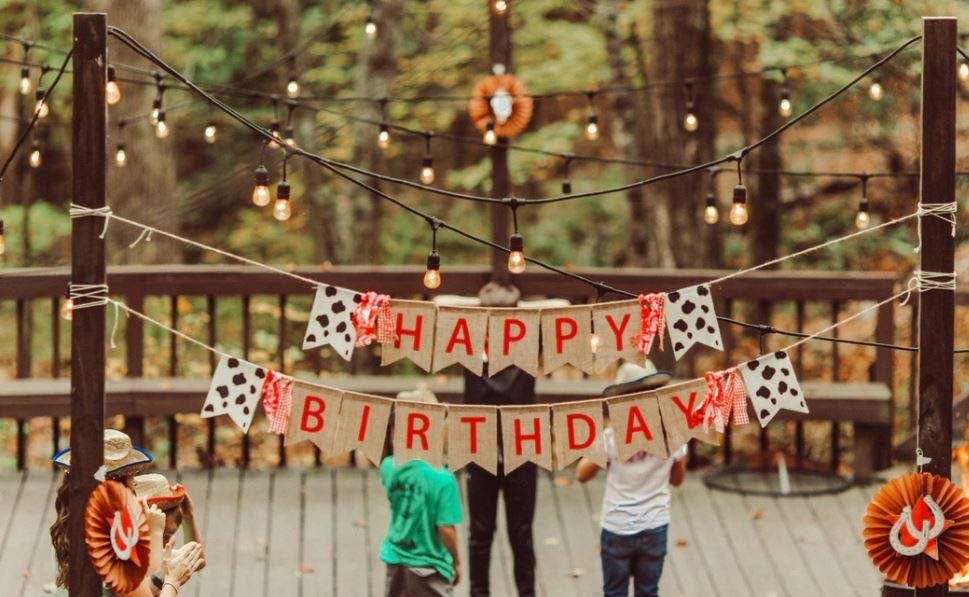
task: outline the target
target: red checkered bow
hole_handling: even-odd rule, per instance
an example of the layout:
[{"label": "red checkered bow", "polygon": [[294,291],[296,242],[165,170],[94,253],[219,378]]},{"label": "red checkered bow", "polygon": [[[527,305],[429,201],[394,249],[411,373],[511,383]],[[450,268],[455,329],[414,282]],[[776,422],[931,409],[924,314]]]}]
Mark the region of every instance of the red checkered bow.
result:
[{"label": "red checkered bow", "polygon": [[269,369],[262,391],[262,401],[269,423],[269,431],[281,435],[287,432],[290,416],[292,401],[292,390],[293,378],[273,371]]},{"label": "red checkered bow", "polygon": [[720,371],[706,373],[707,393],[698,410],[702,409],[704,429],[708,431],[712,422],[718,433],[723,433],[726,425],[729,423],[732,411],[735,426],[749,423],[746,405],[746,391],[741,377],[736,367]]},{"label": "red checkered bow", "polygon": [[385,344],[397,341],[396,322],[390,307],[390,295],[381,294],[371,291],[362,295],[361,299],[353,314],[353,321],[356,332],[356,347],[369,346],[375,337],[380,344]]},{"label": "red checkered bow", "polygon": [[660,351],[664,349],[664,334],[665,322],[664,295],[660,293],[652,293],[645,295],[639,295],[639,304],[641,308],[641,324],[639,333],[632,337],[632,341],[640,352],[648,354],[651,350],[654,339],[659,336]]}]

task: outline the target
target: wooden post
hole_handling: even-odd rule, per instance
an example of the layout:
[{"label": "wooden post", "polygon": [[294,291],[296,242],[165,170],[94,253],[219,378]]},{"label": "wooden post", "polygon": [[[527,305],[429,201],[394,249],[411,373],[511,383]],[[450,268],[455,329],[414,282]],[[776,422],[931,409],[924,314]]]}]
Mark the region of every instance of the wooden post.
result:
[{"label": "wooden post", "polygon": [[[68,581],[71,595],[97,596],[101,594],[101,580],[92,567],[85,548],[84,513],[90,492],[97,484],[94,475],[103,462],[104,396],[104,307],[77,309],[73,317],[71,347],[71,472],[69,476],[69,508],[70,575]],[[73,203],[89,208],[99,208],[105,206],[106,72],[106,15],[102,13],[75,13],[74,20],[72,157],[73,161]],[[74,284],[105,284],[105,257],[104,242],[99,236],[105,221],[97,217],[83,217],[72,220],[72,264],[71,279]]]},{"label": "wooden post", "polygon": [[[920,202],[934,204],[955,202],[955,119],[957,19],[949,17],[923,18],[923,51],[921,125],[921,167]],[[950,290],[931,290],[922,293],[919,313],[918,394],[918,445],[931,460],[922,470],[949,478],[951,470],[953,379],[954,292]],[[954,270],[954,243],[949,222],[936,216],[921,219],[920,238],[921,271],[949,273]],[[919,590],[918,595],[948,595],[948,585],[940,585],[927,590]]]},{"label": "wooden post", "polygon": [[[501,15],[494,8],[494,0],[485,0],[490,20],[490,56],[492,68],[497,66],[510,74],[513,70],[512,57],[512,33],[508,23],[512,2],[507,2],[505,10]],[[492,186],[492,198],[506,198],[510,196],[510,178],[508,164],[508,155],[507,138],[499,137],[497,145],[492,146],[491,154],[492,170],[491,174]],[[509,209],[501,204],[491,204],[490,209],[491,235],[492,241],[503,246],[507,246],[509,231]],[[507,253],[493,248],[491,258],[491,280],[506,282],[511,278],[507,269]]]}]

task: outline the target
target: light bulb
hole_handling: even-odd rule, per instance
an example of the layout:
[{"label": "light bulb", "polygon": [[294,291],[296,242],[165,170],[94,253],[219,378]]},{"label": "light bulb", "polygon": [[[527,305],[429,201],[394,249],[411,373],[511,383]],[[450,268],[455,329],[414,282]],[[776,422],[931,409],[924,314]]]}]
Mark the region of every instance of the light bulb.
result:
[{"label": "light bulb", "polygon": [[268,185],[269,181],[269,176],[268,171],[263,165],[259,165],[255,172],[255,184],[251,198],[252,202],[259,207],[264,207],[270,204],[271,198],[270,190]]},{"label": "light bulb", "polygon": [[275,121],[271,124],[270,131],[272,139],[267,144],[268,149],[277,149],[281,147],[279,142],[280,138],[279,127],[279,121]]},{"label": "light bulb", "polygon": [[969,63],[965,62],[961,62],[958,67],[958,77],[961,81],[966,82],[964,81],[969,81]]},{"label": "light bulb", "polygon": [[19,85],[19,91],[21,95],[28,95],[32,89],[32,83],[30,77],[30,72],[29,67],[24,66],[21,70],[21,77]]},{"label": "light bulb", "polygon": [[29,163],[30,167],[35,168],[39,168],[42,164],[42,155],[41,151],[39,147],[35,146],[32,150],[29,156]]},{"label": "light bulb", "polygon": [[747,223],[749,216],[747,206],[747,188],[741,184],[734,187],[733,198],[733,203],[729,215],[729,220],[733,225],[740,226]]},{"label": "light bulb", "polygon": [[119,167],[124,167],[126,163],[126,152],[124,144],[119,144],[116,150],[115,157],[116,165]]},{"label": "light bulb", "polygon": [[386,149],[390,146],[391,142],[391,137],[389,129],[387,126],[382,124],[379,131],[378,136],[378,147],[382,149]]},{"label": "light bulb", "polygon": [[419,177],[421,182],[426,185],[429,185],[433,183],[435,179],[435,172],[433,166],[433,159],[429,156],[425,156],[423,159]]},{"label": "light bulb", "polygon": [[488,122],[486,130],[483,136],[483,140],[484,144],[494,146],[497,142],[497,135],[494,129],[494,125],[492,122]]},{"label": "light bulb", "polygon": [[38,118],[42,119],[47,117],[49,113],[49,106],[46,100],[46,92],[42,89],[37,89],[35,96],[36,100],[35,107],[35,112]]},{"label": "light bulb", "polygon": [[377,32],[377,26],[371,15],[367,20],[364,27],[365,31],[366,37],[371,40],[375,39]]},{"label": "light bulb", "polygon": [[711,225],[716,224],[719,220],[719,211],[715,205],[706,205],[704,212],[704,220],[706,223]]},{"label": "light bulb", "polygon": [[593,333],[590,337],[590,350],[593,354],[597,353],[599,347],[601,343],[601,338],[597,334]]},{"label": "light bulb", "polygon": [[300,92],[300,87],[298,81],[294,78],[288,81],[286,88],[286,92],[288,97],[292,99],[298,97]]},{"label": "light bulb", "polygon": [[67,298],[62,304],[59,311],[61,318],[67,321],[72,321],[73,318],[74,302],[72,298]]},{"label": "light bulb", "polygon": [[0,255],[3,255],[5,252],[6,246],[4,234],[4,224],[2,219],[0,219]]},{"label": "light bulb", "polygon": [[507,0],[495,0],[493,4],[494,12],[498,15],[502,15],[506,12],[508,8],[508,4]]},{"label": "light bulb", "polygon": [[296,142],[294,134],[294,131],[292,127],[287,127],[284,140],[285,144],[290,147],[296,147]]},{"label": "light bulb", "polygon": [[215,123],[210,121],[207,125],[204,130],[204,138],[207,143],[212,144],[216,142],[217,138],[217,128]]},{"label": "light bulb", "polygon": [[858,229],[865,229],[869,227],[871,219],[870,216],[870,207],[867,198],[863,198],[859,204],[859,208],[855,220],[855,224]]},{"label": "light bulb", "polygon": [[160,112],[160,108],[154,107],[151,112],[149,118],[150,124],[153,126],[157,126]]},{"label": "light bulb", "polygon": [[424,286],[429,289],[437,289],[442,284],[442,277],[440,271],[440,257],[436,250],[432,250],[428,255],[427,260],[427,267],[423,279]]},{"label": "light bulb", "polygon": [[163,112],[159,117],[158,123],[156,125],[155,130],[155,134],[158,139],[164,139],[168,137],[170,133],[170,128],[164,118]]},{"label": "light bulb", "polygon": [[778,113],[783,117],[789,117],[792,113],[792,105],[790,99],[786,97],[782,97],[779,103],[778,108]]},{"label": "light bulb", "polygon": [[510,236],[508,262],[508,269],[511,273],[520,274],[525,271],[527,263],[523,251],[523,238],[520,234],[516,233]]},{"label": "light bulb", "polygon": [[881,83],[876,80],[871,83],[868,92],[871,99],[876,101],[880,100],[883,96],[883,89]]},{"label": "light bulb", "polygon": [[572,185],[570,180],[566,178],[562,182],[562,194],[567,195],[572,193]]},{"label": "light bulb", "polygon": [[686,131],[690,132],[694,132],[698,130],[699,123],[697,115],[693,111],[689,111],[684,115],[683,122],[683,126]]},{"label": "light bulb", "polygon": [[291,216],[290,193],[290,185],[286,180],[282,180],[277,187],[277,198],[273,210],[273,214],[274,218],[280,221],[288,220]]},{"label": "light bulb", "polygon": [[122,94],[119,86],[116,81],[108,81],[106,84],[106,100],[109,105],[114,105],[120,102],[122,98]]},{"label": "light bulb", "polygon": [[599,130],[597,122],[597,116],[594,114],[590,116],[585,129],[587,139],[591,141],[597,140],[599,136]]}]

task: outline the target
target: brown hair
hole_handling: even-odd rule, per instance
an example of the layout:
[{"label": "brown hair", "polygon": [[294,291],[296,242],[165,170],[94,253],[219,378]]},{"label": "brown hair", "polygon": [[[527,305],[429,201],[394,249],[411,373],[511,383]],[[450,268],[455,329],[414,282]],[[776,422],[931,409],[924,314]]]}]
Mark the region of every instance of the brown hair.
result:
[{"label": "brown hair", "polygon": [[66,588],[69,572],[69,564],[70,554],[68,534],[69,494],[68,477],[65,473],[62,477],[61,482],[57,489],[55,500],[55,507],[56,517],[50,528],[50,533],[58,568],[55,584]]}]

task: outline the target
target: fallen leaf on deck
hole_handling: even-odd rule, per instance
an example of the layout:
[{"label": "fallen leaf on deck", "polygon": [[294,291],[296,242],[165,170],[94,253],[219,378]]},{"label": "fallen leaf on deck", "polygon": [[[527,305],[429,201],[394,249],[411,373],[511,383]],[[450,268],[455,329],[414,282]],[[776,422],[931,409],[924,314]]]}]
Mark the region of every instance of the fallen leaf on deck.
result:
[{"label": "fallen leaf on deck", "polygon": [[687,540],[681,539],[677,539],[674,544],[678,547],[686,547],[688,544]]},{"label": "fallen leaf on deck", "polygon": [[316,572],[314,568],[305,566],[300,566],[297,571],[297,576],[302,576]]},{"label": "fallen leaf on deck", "polygon": [[764,514],[764,510],[762,508],[758,508],[754,510],[753,510],[750,515],[752,520],[759,520],[763,518]]},{"label": "fallen leaf on deck", "polygon": [[354,520],[353,523],[354,526],[360,528],[365,528],[367,525],[366,521],[362,520]]}]

